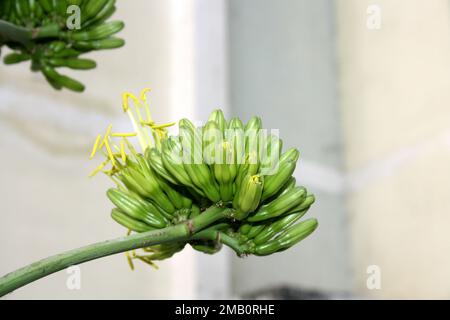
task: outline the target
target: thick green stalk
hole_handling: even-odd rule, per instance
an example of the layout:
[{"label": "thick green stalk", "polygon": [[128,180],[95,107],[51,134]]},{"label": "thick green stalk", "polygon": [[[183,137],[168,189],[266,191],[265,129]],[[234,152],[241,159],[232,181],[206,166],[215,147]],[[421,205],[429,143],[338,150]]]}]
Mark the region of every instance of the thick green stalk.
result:
[{"label": "thick green stalk", "polygon": [[33,39],[47,38],[48,37],[53,38],[58,37],[60,29],[57,24],[51,24],[37,28],[32,29],[21,27],[4,20],[0,20],[0,35],[7,40],[23,44],[24,46],[29,47]]},{"label": "thick green stalk", "polygon": [[179,224],[158,230],[141,233],[102,242],[90,245],[76,249],[44,259],[12,272],[0,278],[0,297],[14,290],[34,281],[75,264],[79,264],[96,259],[118,253],[149,246],[173,241],[188,240],[195,233],[221,219],[230,217],[231,210],[227,208],[219,208],[214,206],[211,207],[195,218]]},{"label": "thick green stalk", "polygon": [[0,19],[0,35],[4,37],[6,39],[21,43],[25,45],[29,45],[31,41],[31,35],[28,29],[21,27],[15,25],[9,22]]},{"label": "thick green stalk", "polygon": [[210,229],[206,229],[199,232],[192,236],[191,239],[200,240],[207,240],[218,241],[226,245],[232,249],[240,256],[246,254],[248,250],[247,246],[239,243],[238,239],[231,237],[224,233],[217,230],[213,227]]}]

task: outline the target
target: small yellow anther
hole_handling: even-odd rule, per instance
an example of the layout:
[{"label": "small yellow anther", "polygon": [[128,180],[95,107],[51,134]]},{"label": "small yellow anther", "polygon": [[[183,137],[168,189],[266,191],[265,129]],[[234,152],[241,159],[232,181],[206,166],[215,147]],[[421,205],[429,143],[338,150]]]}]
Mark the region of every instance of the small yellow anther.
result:
[{"label": "small yellow anther", "polygon": [[171,122],[169,123],[157,125],[153,125],[151,126],[153,130],[154,129],[159,129],[166,128],[172,126],[176,124],[176,122]]},{"label": "small yellow anther", "polygon": [[110,146],[108,140],[105,140],[105,146],[109,157],[114,168],[116,166],[116,162]]},{"label": "small yellow anther", "polygon": [[143,256],[137,255],[136,258],[146,263],[156,269],[160,269],[159,268],[149,257],[145,256]]},{"label": "small yellow anther", "polygon": [[135,95],[130,92],[124,92],[122,96],[122,103],[123,111],[125,112],[129,110],[129,106],[128,101],[130,97],[134,102],[136,105],[140,106],[141,104],[139,100]]},{"label": "small yellow anther", "polygon": [[95,142],[89,158],[92,159],[96,153],[97,150],[100,142],[101,136],[102,135],[98,135],[96,140]]},{"label": "small yellow anther", "polygon": [[121,157],[123,162],[126,162],[125,144],[125,140],[124,139],[120,141],[120,145]]},{"label": "small yellow anther", "polygon": [[112,176],[115,172],[115,170],[111,169],[109,170],[103,170],[102,172],[107,175],[110,176]]},{"label": "small yellow anther", "polygon": [[251,176],[251,179],[253,183],[260,184],[261,182],[261,177],[258,175],[255,175]]},{"label": "small yellow anther", "polygon": [[89,177],[92,177],[102,170],[106,165],[109,161],[109,159],[108,159],[102,163],[93,170],[89,175]]},{"label": "small yellow anther", "polygon": [[133,132],[129,133],[112,133],[111,136],[114,137],[132,137],[137,136],[137,133],[136,132]]},{"label": "small yellow anther", "polygon": [[151,91],[151,89],[149,88],[145,88],[141,91],[140,96],[140,97],[143,102],[145,108],[147,119],[148,121],[152,121],[152,118],[149,106],[147,99],[147,95],[146,97],[147,92]]},{"label": "small yellow anther", "polygon": [[145,102],[147,101],[147,97],[146,96],[147,92],[151,91],[151,88],[143,88],[145,89],[141,90],[140,95],[141,100]]},{"label": "small yellow anther", "polygon": [[109,137],[112,129],[112,124],[110,124],[107,129],[102,141],[99,147],[100,148],[102,148],[105,144],[105,143]]},{"label": "small yellow anther", "polygon": [[140,123],[141,125],[145,125],[151,127],[152,127],[154,126],[154,122],[152,121],[141,121]]},{"label": "small yellow anther", "polygon": [[127,261],[129,265],[130,269],[134,271],[134,265],[131,257],[128,251],[126,252],[125,253],[127,260]]}]

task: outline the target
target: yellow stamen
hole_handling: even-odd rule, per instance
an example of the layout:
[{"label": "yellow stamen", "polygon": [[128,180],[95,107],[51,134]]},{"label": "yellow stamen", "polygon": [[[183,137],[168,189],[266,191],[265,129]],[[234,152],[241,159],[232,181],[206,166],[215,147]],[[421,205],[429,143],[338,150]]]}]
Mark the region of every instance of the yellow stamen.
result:
[{"label": "yellow stamen", "polygon": [[110,124],[107,129],[102,141],[99,147],[100,148],[102,148],[109,137],[110,134],[112,129],[112,124]]},{"label": "yellow stamen", "polygon": [[120,141],[120,143],[121,157],[123,162],[126,162],[125,144],[125,140],[124,139]]},{"label": "yellow stamen", "polygon": [[135,132],[131,132],[133,133],[112,133],[111,136],[114,137],[132,137],[137,136],[137,133]]},{"label": "yellow stamen", "polygon": [[147,87],[143,89],[142,89],[140,93],[140,97],[142,101],[147,102],[147,98],[146,96],[147,92],[150,92],[151,90],[152,89]]},{"label": "yellow stamen", "polygon": [[[146,122],[149,123],[153,123],[153,121],[150,110],[149,104],[147,98],[147,92],[151,91],[151,89],[149,88],[144,88],[140,93],[140,97],[143,102],[144,107],[145,109],[147,120]],[[148,134],[146,130],[144,130],[146,135],[146,137],[149,142],[149,146],[153,145],[152,144],[150,140],[150,136]],[[151,135],[152,133],[153,138],[155,138],[155,134],[153,130],[151,130]],[[141,119],[141,124],[143,124],[142,122],[143,122],[141,118],[140,121]],[[158,145],[158,141],[154,141],[157,143]]]},{"label": "yellow stamen", "polygon": [[125,253],[129,267],[130,267],[130,269],[134,271],[134,265],[131,257],[128,251],[126,252]]},{"label": "yellow stamen", "polygon": [[[126,251],[125,253],[127,260],[127,261],[129,265],[131,270],[134,270],[134,265],[132,260],[132,256],[131,258],[129,251]],[[127,232],[126,235],[127,236],[129,236],[132,232],[131,228],[130,230],[129,228]],[[134,250],[133,251],[134,253]]]},{"label": "yellow stamen", "polygon": [[147,95],[146,97],[147,92],[151,91],[151,89],[149,88],[145,88],[141,91],[140,96],[141,100],[144,102],[144,106],[146,111],[147,119],[149,121],[153,121],[151,115],[149,105],[147,99]]},{"label": "yellow stamen", "polygon": [[154,129],[159,129],[166,128],[172,126],[176,124],[176,122],[171,122],[169,123],[157,125],[153,125],[151,126],[153,130]]},{"label": "yellow stamen", "polygon": [[128,101],[130,97],[134,102],[135,104],[140,105],[140,102],[136,96],[130,92],[124,92],[122,96],[122,101],[123,111],[125,112],[129,110],[129,106]]},{"label": "yellow stamen", "polygon": [[138,98],[133,94],[129,92],[125,92],[123,95],[123,101],[124,111],[129,111],[130,109],[128,103],[129,98],[131,98],[133,100],[136,111],[139,121],[142,121],[142,118],[139,109],[140,107],[141,109],[142,105]]},{"label": "yellow stamen", "polygon": [[255,175],[251,176],[251,179],[253,183],[260,184],[261,182],[261,177],[258,175]]},{"label": "yellow stamen", "polygon": [[93,177],[95,175],[103,169],[109,161],[109,159],[107,159],[107,160],[103,162],[92,171],[89,175],[89,177]]},{"label": "yellow stamen", "polygon": [[138,139],[139,143],[140,144],[143,151],[150,145],[151,146],[150,142],[145,140],[145,138],[142,133],[141,128],[141,127],[137,122],[134,116],[129,107],[128,102],[129,97],[130,97],[134,100],[135,104],[140,104],[139,100],[133,94],[129,92],[125,92],[122,97],[123,103],[123,109],[128,115],[132,123],[134,129],[137,134]]},{"label": "yellow stamen", "polygon": [[101,137],[101,135],[98,135],[96,140],[95,142],[89,158],[92,159],[94,156],[98,148]]},{"label": "yellow stamen", "polygon": [[108,170],[103,170],[102,172],[109,176],[111,176],[118,172],[119,171],[114,168],[112,168]]},{"label": "yellow stamen", "polygon": [[136,258],[146,263],[156,269],[159,269],[159,267],[149,258],[145,256],[136,255]]},{"label": "yellow stamen", "polygon": [[110,146],[108,140],[105,140],[105,146],[107,150],[107,152],[112,164],[115,168],[116,165],[116,162]]},{"label": "yellow stamen", "polygon": [[[141,113],[139,109],[142,108],[142,104],[139,102],[137,103],[135,103],[135,108],[136,112],[139,122],[141,125],[142,126],[142,122],[144,121]],[[147,145],[147,146],[151,146],[152,142],[151,143],[150,137],[146,129],[142,127],[142,129],[140,132],[143,132],[143,140],[145,137]],[[147,110],[147,107],[146,108]]]},{"label": "yellow stamen", "polygon": [[[173,126],[176,122],[157,124],[152,120],[149,105],[148,92],[152,90],[149,88],[143,88],[138,97],[129,91],[122,94],[122,103],[123,111],[127,113],[132,123],[134,130],[129,130],[132,132],[112,132],[112,124],[108,126],[104,136],[98,135],[90,155],[90,159],[100,152],[106,157],[107,161],[98,166],[89,176],[92,176],[101,171],[108,175],[114,182],[117,186],[122,186],[122,182],[117,179],[117,174],[126,169],[127,163],[133,163],[137,161],[136,156],[154,144],[159,150],[161,147],[161,141],[169,136],[166,128]],[[128,140],[131,137],[137,137],[141,148],[138,153],[135,148]],[[111,162],[111,168],[105,168],[106,164]],[[114,138],[120,138],[120,144],[116,142]],[[145,114],[141,109],[145,108]]]}]

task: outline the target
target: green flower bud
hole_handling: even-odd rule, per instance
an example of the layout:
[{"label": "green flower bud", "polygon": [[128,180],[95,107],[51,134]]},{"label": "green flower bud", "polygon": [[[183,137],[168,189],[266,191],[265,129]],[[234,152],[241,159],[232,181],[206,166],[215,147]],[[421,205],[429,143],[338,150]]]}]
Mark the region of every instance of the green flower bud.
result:
[{"label": "green flower bud", "polygon": [[273,254],[273,253],[285,250],[291,247],[299,242],[308,236],[317,228],[318,224],[316,219],[312,218],[299,223],[295,225],[290,227],[276,238],[265,243],[255,247],[254,252],[257,255],[261,256]]},{"label": "green flower bud", "polygon": [[263,176],[257,175],[252,175],[254,176],[247,175],[244,180],[238,193],[235,197],[233,201],[233,206],[236,210],[235,219],[241,220],[247,217],[249,213],[253,212],[258,206],[261,198],[264,182]]}]

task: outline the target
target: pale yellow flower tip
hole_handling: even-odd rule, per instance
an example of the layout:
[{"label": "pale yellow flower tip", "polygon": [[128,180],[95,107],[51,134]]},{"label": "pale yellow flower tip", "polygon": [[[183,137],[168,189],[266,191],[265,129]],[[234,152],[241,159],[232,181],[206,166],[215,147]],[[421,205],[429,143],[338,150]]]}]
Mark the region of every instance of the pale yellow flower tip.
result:
[{"label": "pale yellow flower tip", "polygon": [[127,261],[129,265],[130,269],[134,271],[134,265],[131,257],[129,253],[130,252],[125,252],[125,253],[127,260]]},{"label": "pale yellow flower tip", "polygon": [[151,88],[144,88],[140,93],[140,97],[142,101],[146,102],[147,100],[146,94],[151,91]]},{"label": "pale yellow flower tip", "polygon": [[95,175],[103,169],[110,160],[108,159],[102,163],[93,170],[88,176],[91,177],[95,176]]},{"label": "pale yellow flower tip", "polygon": [[103,138],[103,139],[100,144],[98,148],[102,148],[105,144],[105,143],[109,137],[111,133],[112,129],[112,124],[110,124],[107,129]]},{"label": "pale yellow flower tip", "polygon": [[133,137],[137,136],[137,133],[135,132],[131,132],[129,133],[112,133],[111,136],[114,137],[124,137],[122,138],[129,137]]},{"label": "pale yellow flower tip", "polygon": [[139,100],[133,93],[129,92],[124,92],[122,96],[122,103],[123,111],[125,112],[129,110],[129,106],[128,103],[130,97],[136,105],[140,106],[141,104]]},{"label": "pale yellow flower tip", "polygon": [[152,125],[150,126],[154,129],[159,129],[166,128],[172,126],[176,124],[176,122],[171,122],[169,123],[157,125]]},{"label": "pale yellow flower tip", "polygon": [[110,146],[108,140],[105,140],[105,145],[109,159],[110,159],[113,166],[114,168],[116,165],[115,159]]},{"label": "pale yellow flower tip", "polygon": [[99,145],[101,137],[101,135],[98,135],[93,147],[89,158],[92,159],[95,155]]}]

